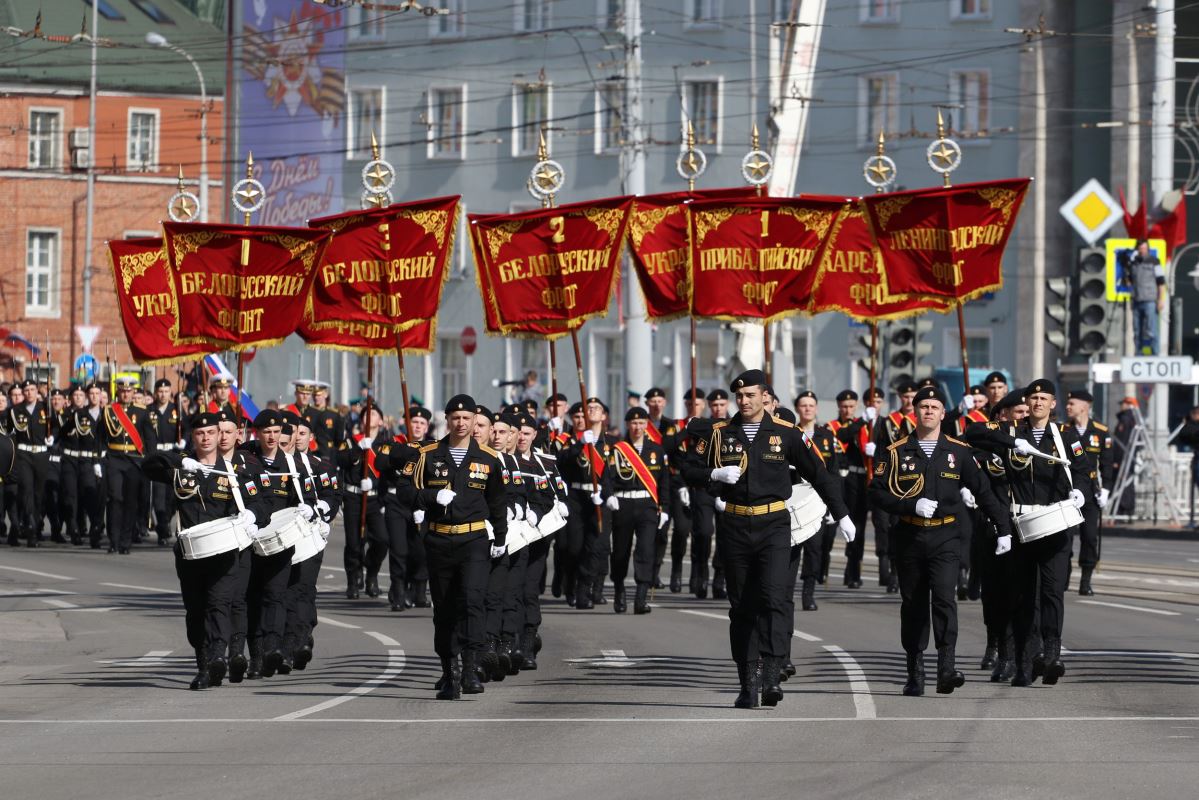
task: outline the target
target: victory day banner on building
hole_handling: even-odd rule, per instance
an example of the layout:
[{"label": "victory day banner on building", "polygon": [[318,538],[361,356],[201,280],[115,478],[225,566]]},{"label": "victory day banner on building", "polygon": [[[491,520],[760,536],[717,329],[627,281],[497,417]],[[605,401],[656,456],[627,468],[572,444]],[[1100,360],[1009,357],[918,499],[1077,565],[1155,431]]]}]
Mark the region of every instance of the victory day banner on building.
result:
[{"label": "victory day banner on building", "polygon": [[690,309],[690,276],[687,268],[688,246],[686,204],[695,200],[739,198],[757,196],[754,187],[737,187],[725,189],[675,192],[635,197],[630,214],[628,233],[631,258],[646,305],[646,318],[651,321],[665,321],[688,315]]},{"label": "victory day banner on building", "polygon": [[301,322],[318,263],[332,232],[318,229],[164,222],[166,249],[179,339],[181,343],[199,342],[233,350],[276,344],[295,331]]},{"label": "victory day banner on building", "polygon": [[178,336],[174,299],[163,242],[161,238],[134,238],[108,242],[110,260],[122,323],[133,358],[141,365],[165,364],[193,358],[197,355],[211,352],[215,348],[202,344],[181,344],[177,342]]},{"label": "victory day banner on building", "polygon": [[862,200],[876,242],[882,253],[887,285],[891,293],[902,296],[931,295],[965,301],[1003,288],[1002,257],[1030,181],[1026,178],[1020,178],[865,196]]},{"label": "victory day banner on building", "polygon": [[395,354],[397,345],[397,336],[404,353],[421,355],[433,352],[435,340],[436,320],[424,320],[398,333],[390,325],[378,323],[340,322],[325,323],[315,327],[306,321],[299,330],[300,335],[310,347],[321,349],[346,350],[362,355],[380,355]]},{"label": "victory day banner on building", "polygon": [[591,317],[606,315],[619,270],[619,264],[632,197],[618,197],[508,215],[468,215],[477,273],[489,282],[490,292],[483,292],[484,302],[491,301],[497,322],[506,333],[509,326],[530,322],[555,322],[576,325]]},{"label": "victory day banner on building", "polygon": [[698,201],[687,205],[690,229],[691,308],[693,316],[726,320],[772,320],[796,314],[808,306],[813,282],[826,239],[842,203],[842,199],[753,197],[735,201]]},{"label": "victory day banner on building", "polygon": [[[844,200],[830,231],[813,284],[808,312],[813,313],[836,311],[860,321],[877,321],[902,318],[928,310],[946,311],[950,308],[949,301],[937,298],[901,297],[890,294],[882,265],[881,254],[875,244],[862,207],[857,200]],[[830,197],[821,198],[841,202],[841,198]]]},{"label": "victory day banner on building", "polygon": [[452,252],[458,217],[458,195],[394,205],[379,209],[364,210],[311,220],[311,227],[335,232],[321,260],[310,299],[311,307],[309,315],[315,325],[337,322],[377,323],[403,329],[436,317],[448,271],[446,265]]}]

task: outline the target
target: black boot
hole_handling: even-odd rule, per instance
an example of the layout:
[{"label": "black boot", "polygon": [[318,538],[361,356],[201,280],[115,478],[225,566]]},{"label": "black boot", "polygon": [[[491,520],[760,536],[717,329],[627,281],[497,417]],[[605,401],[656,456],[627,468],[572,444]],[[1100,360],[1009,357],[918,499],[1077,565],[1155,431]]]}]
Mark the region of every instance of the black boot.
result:
[{"label": "black boot", "polygon": [[899,580],[897,572],[892,570],[890,581],[887,587],[887,593],[899,593],[900,589],[899,584]]},{"label": "black boot", "polygon": [[280,668],[283,662],[283,652],[277,648],[273,648],[262,655],[262,678],[272,678]]},{"label": "black boot", "polygon": [[712,588],[712,595],[714,599],[726,599],[727,595],[725,579],[722,568],[716,568],[713,573]]},{"label": "black boot", "polygon": [[819,608],[814,598],[815,578],[810,576],[803,579],[802,588],[802,611],[815,611]]},{"label": "black boot", "polygon": [[238,684],[242,682],[245,677],[248,664],[247,660],[244,654],[240,652],[236,652],[229,658],[229,682],[232,684]]},{"label": "black boot", "polygon": [[461,692],[465,694],[479,694],[485,691],[476,670],[476,652],[472,650],[465,650],[462,654],[461,681]]},{"label": "black boot", "polygon": [[1055,685],[1065,673],[1065,666],[1061,659],[1061,639],[1045,639],[1044,644],[1044,674],[1041,682],[1046,685]]},{"label": "black boot", "polygon": [[406,595],[402,584],[393,583],[389,587],[388,595],[391,612],[403,612],[408,606]]},{"label": "black boot", "polygon": [[227,672],[228,666],[224,651],[224,646],[218,651],[212,651],[207,663],[207,667],[210,686],[215,687],[221,686]]},{"label": "black boot", "polygon": [[428,580],[416,581],[413,605],[418,608],[427,608],[431,605],[428,599],[427,590]]},{"label": "black boot", "polygon": [[968,598],[968,582],[969,578],[967,568],[961,567],[959,573],[957,587],[957,599],[960,601],[966,601]]},{"label": "black boot", "polygon": [[346,572],[347,583],[346,594],[346,598],[353,600],[359,598],[358,571],[354,570]]},{"label": "black boot", "polygon": [[594,606],[590,593],[590,582],[581,579],[576,581],[575,601],[574,606],[577,610],[587,610],[593,608]]},{"label": "black boot", "polygon": [[626,603],[625,588],[622,581],[614,586],[613,609],[614,613],[621,614],[626,613]]},{"label": "black boot", "polygon": [[604,593],[604,584],[606,575],[601,575],[597,576],[592,585],[590,598],[593,605],[603,605],[607,603]]},{"label": "black boot", "polygon": [[761,662],[762,688],[762,706],[774,707],[780,702],[783,696],[780,678],[782,671],[783,659],[775,657],[762,657]]},{"label": "black boot", "polygon": [[994,669],[998,662],[998,637],[989,634],[986,648],[979,668],[982,670]]},{"label": "black boot", "polygon": [[880,557],[878,565],[879,577],[879,581],[878,585],[881,587],[887,587],[890,582],[890,567],[889,560],[885,557]]},{"label": "black boot", "polygon": [[252,680],[262,678],[262,654],[260,645],[255,641],[251,641],[249,645],[249,663],[245,677]]},{"label": "black boot", "polygon": [[295,670],[302,672],[311,661],[313,656],[312,649],[305,643],[297,647],[292,656],[292,665]]},{"label": "black boot", "polygon": [[538,667],[536,660],[536,630],[531,628],[526,628],[523,633],[521,641],[521,650],[523,657],[522,670],[536,670]]},{"label": "black boot", "polygon": [[504,676],[515,675],[518,671],[513,671],[512,648],[512,643],[510,639],[502,636],[497,645],[497,653],[500,669],[503,674],[497,679],[502,680]]},{"label": "black boot", "polygon": [[682,567],[681,564],[672,566],[671,576],[670,580],[669,589],[672,594],[679,594],[682,590]]},{"label": "black boot", "polygon": [[559,598],[563,595],[562,578],[562,574],[561,570],[555,570],[553,576],[551,583],[551,593],[554,598]]},{"label": "black boot", "polygon": [[485,646],[482,657],[483,665],[491,680],[502,681],[507,674],[507,664],[501,662],[499,652],[499,640],[493,637],[488,637]]},{"label": "black boot", "polygon": [[951,694],[954,690],[964,685],[965,679],[963,673],[955,668],[955,649],[950,646],[944,646],[938,649],[938,663],[937,694]]},{"label": "black boot", "polygon": [[462,675],[462,666],[457,657],[441,657],[443,671],[441,685],[436,695],[436,699],[443,700],[455,700],[460,698]]},{"label": "black boot", "polygon": [[365,584],[365,592],[369,598],[378,598],[381,593],[377,574],[371,574],[367,576]]},{"label": "black boot", "polygon": [[644,614],[648,614],[652,611],[648,599],[650,588],[649,584],[639,583],[636,587],[636,592],[634,609],[634,613],[639,615]]},{"label": "black boot", "polygon": [[197,674],[193,679],[189,685],[189,689],[195,691],[203,690],[209,688],[210,683],[208,667],[203,648],[196,648],[195,654],[197,669]]},{"label": "black boot", "polygon": [[1034,682],[1045,674],[1045,670],[1046,664],[1044,650],[1044,642],[1042,642],[1042,648],[1033,655],[1031,661],[1031,667],[1029,675],[1030,682]]},{"label": "black boot", "polygon": [[924,696],[925,677],[923,653],[907,653],[906,663],[908,679],[903,688],[902,692],[903,696],[914,697]]},{"label": "black boot", "polygon": [[759,697],[761,690],[761,672],[762,668],[760,662],[752,662],[748,665],[738,661],[737,666],[740,684],[740,691],[734,703],[736,708],[750,709],[759,707]]},{"label": "black boot", "polygon": [[523,656],[519,649],[519,643],[512,637],[504,635],[501,640],[500,646],[501,662],[506,655],[508,662],[508,669],[507,674],[510,676],[515,676],[519,674],[521,665],[523,662]]},{"label": "black boot", "polygon": [[1094,567],[1083,567],[1078,590],[1079,596],[1094,596],[1094,591],[1091,583]]},{"label": "black boot", "polygon": [[1016,687],[1026,687],[1031,685],[1032,681],[1032,666],[1029,658],[1025,650],[1016,650],[1013,658],[1014,662],[1014,672],[1011,681],[1011,686]]},{"label": "black boot", "polygon": [[562,591],[568,606],[575,607],[577,600],[577,582],[575,573],[573,571],[564,573],[562,580]]}]

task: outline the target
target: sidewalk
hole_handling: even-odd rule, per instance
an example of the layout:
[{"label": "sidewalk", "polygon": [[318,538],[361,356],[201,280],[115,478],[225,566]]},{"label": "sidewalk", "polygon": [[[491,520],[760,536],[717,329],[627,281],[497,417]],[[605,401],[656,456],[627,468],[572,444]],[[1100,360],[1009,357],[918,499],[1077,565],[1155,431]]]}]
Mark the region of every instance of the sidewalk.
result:
[{"label": "sidewalk", "polygon": [[1173,524],[1167,520],[1162,520],[1157,523],[1150,521],[1125,522],[1109,524],[1105,523],[1101,529],[1101,535],[1105,536],[1125,538],[1146,538],[1177,541],[1199,541],[1199,529],[1189,527],[1185,525],[1181,527]]}]

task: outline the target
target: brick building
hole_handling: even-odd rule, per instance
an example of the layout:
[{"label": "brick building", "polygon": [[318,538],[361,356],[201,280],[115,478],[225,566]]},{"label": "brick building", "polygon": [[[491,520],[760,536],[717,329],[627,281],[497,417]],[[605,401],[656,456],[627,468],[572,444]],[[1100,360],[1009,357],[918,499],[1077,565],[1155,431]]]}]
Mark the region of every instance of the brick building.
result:
[{"label": "brick building", "polygon": [[[115,300],[106,240],[134,235],[158,235],[181,165],[191,191],[197,194],[201,160],[201,108],[207,109],[208,220],[225,218],[223,173],[225,32],[197,18],[178,0],[99,0],[95,154],[88,150],[90,40],[76,35],[82,19],[91,20],[90,0],[64,0],[46,5],[38,26],[37,4],[0,0],[0,30],[10,34],[0,56],[0,196],[4,199],[0,225],[0,326],[50,350],[55,385],[65,385],[82,347],[74,329],[84,323],[84,273],[89,261],[86,222],[88,164],[95,164],[94,229],[91,247],[90,324],[101,328],[93,353],[102,361],[108,341],[117,368],[133,368]],[[30,365],[27,351],[0,346],[0,382],[23,375]],[[190,55],[203,73],[209,104],[203,106],[195,69],[182,52],[146,41],[151,32]]]}]

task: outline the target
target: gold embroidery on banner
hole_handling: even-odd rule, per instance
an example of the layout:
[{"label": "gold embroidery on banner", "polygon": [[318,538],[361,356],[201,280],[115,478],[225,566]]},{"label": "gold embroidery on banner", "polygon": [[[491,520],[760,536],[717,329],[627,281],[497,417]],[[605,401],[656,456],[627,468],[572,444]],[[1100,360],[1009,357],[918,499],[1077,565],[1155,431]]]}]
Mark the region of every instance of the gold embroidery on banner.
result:
[{"label": "gold embroidery on banner", "polygon": [[901,211],[913,199],[909,197],[896,197],[879,202],[875,207],[881,226],[886,229],[892,216]]},{"label": "gold embroidery on banner", "polygon": [[445,210],[430,209],[417,211],[413,210],[403,211],[397,215],[397,219],[408,219],[424,229],[426,233],[434,236],[440,249],[444,244],[449,217],[449,212]]},{"label": "gold embroidery on banner", "polygon": [[509,243],[515,234],[520,231],[524,224],[524,220],[512,220],[497,224],[494,228],[486,230],[486,237],[491,258],[494,261],[502,247]]},{"label": "gold embroidery on banner", "polygon": [[781,214],[793,217],[802,224],[810,231],[816,234],[819,238],[824,239],[837,212],[831,211],[824,211],[786,206],[780,206],[777,211]]},{"label": "gold embroidery on banner", "polygon": [[668,217],[682,210],[681,206],[677,205],[655,208],[650,208],[643,210],[635,204],[629,222],[631,240],[635,248],[640,249],[644,237],[651,233]]},{"label": "gold embroidery on banner", "polygon": [[213,231],[198,231],[186,233],[177,233],[172,236],[172,248],[175,253],[177,266],[181,267],[184,259],[192,253],[196,252],[202,247],[211,242],[214,238],[227,236],[227,234],[220,233]]},{"label": "gold embroidery on banner", "polygon": [[725,207],[695,212],[697,244],[701,246],[709,233],[717,228],[734,215],[758,213],[756,209],[741,207]]},{"label": "gold embroidery on banner", "polygon": [[262,237],[263,242],[278,244],[288,250],[291,259],[302,261],[306,273],[311,271],[316,254],[316,241],[284,234],[270,234]]},{"label": "gold embroidery on banner", "polygon": [[986,187],[977,190],[978,197],[989,203],[991,208],[999,210],[1002,215],[1004,224],[1009,223],[1012,210],[1018,195],[1014,190],[995,187]]},{"label": "gold embroidery on banner", "polygon": [[157,264],[160,258],[165,258],[165,252],[161,249],[145,252],[119,256],[119,264],[124,291],[128,292],[133,281],[143,276],[149,269]]},{"label": "gold embroidery on banner", "polygon": [[589,208],[581,211],[581,215],[594,225],[598,229],[603,231],[608,235],[610,243],[614,238],[626,213],[624,208],[607,209],[603,208]]}]

